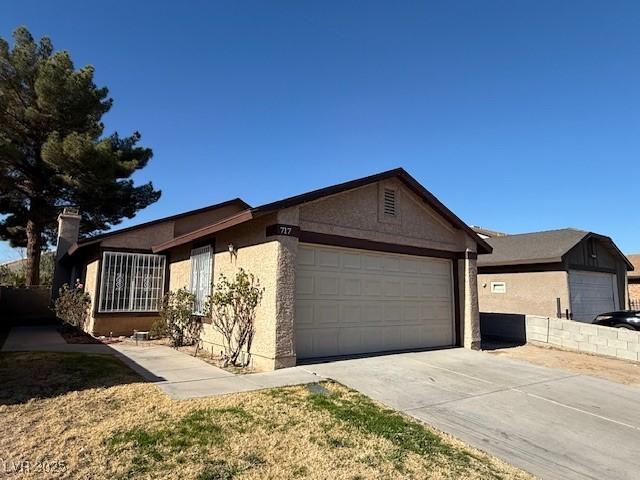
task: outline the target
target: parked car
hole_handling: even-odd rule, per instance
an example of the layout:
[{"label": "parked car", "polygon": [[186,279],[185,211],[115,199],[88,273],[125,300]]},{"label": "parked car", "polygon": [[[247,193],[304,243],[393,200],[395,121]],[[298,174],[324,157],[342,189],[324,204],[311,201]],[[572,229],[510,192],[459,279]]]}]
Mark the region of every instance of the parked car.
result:
[{"label": "parked car", "polygon": [[636,310],[629,310],[625,311],[620,311],[605,313],[598,315],[593,322],[595,324],[606,326],[640,331],[640,311]]}]

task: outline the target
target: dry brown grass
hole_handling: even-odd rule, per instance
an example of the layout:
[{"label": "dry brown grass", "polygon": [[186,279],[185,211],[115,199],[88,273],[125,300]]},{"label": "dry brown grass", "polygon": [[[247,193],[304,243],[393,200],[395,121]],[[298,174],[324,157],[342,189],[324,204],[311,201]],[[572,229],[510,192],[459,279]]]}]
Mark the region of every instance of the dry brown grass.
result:
[{"label": "dry brown grass", "polygon": [[[188,401],[172,401],[152,385],[140,382],[124,367],[116,369],[109,365],[101,386],[93,379],[90,388],[57,388],[58,394],[28,400],[20,393],[5,395],[0,406],[0,456],[3,460],[64,461],[65,473],[47,476],[38,471],[23,474],[18,478],[165,479],[350,479],[531,478],[527,474],[440,433],[435,432],[381,407],[359,394],[332,382],[310,387],[293,387]],[[18,378],[16,371],[23,371],[23,383],[30,382],[28,372],[51,360],[69,373],[86,359],[79,355],[71,361],[59,359],[62,354],[0,354],[0,385],[7,377]],[[98,360],[94,357],[88,362],[99,368]],[[63,381],[65,374],[58,374],[53,381]],[[8,367],[14,372],[6,376]]]},{"label": "dry brown grass", "polygon": [[589,375],[629,385],[640,384],[640,363],[582,352],[563,350],[547,346],[527,344],[518,347],[504,348],[489,351],[489,353],[526,361],[546,367],[563,369],[577,373]]}]

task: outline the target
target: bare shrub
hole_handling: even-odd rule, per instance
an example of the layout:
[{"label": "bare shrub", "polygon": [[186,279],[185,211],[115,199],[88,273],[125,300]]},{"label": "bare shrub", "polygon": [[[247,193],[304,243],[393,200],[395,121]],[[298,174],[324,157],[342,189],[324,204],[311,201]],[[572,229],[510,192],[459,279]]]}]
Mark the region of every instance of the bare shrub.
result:
[{"label": "bare shrub", "polygon": [[[214,292],[209,298],[207,305],[212,317],[212,326],[223,336],[224,360],[224,365],[245,366],[249,363],[251,347],[255,331],[255,320],[256,310],[262,299],[264,290],[257,278],[252,274],[240,269],[231,281],[221,274],[218,281],[214,286]],[[239,364],[238,360],[243,349],[247,353],[245,361]]]}]

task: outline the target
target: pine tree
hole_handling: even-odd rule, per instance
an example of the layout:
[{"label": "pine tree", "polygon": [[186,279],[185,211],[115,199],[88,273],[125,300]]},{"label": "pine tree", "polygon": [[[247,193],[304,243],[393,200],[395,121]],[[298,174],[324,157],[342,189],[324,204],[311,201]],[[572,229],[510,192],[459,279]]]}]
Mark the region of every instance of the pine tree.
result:
[{"label": "pine tree", "polygon": [[159,199],[160,191],[154,190],[152,182],[136,187],[131,178],[134,172],[145,167],[152,156],[152,150],[137,145],[140,139],[139,132],[123,139],[116,133],[105,137],[102,116],[110,110],[113,100],[108,97],[108,88],[98,88],[93,81],[94,71],[92,65],[76,69],[67,51],[55,51],[49,38],[43,37],[38,43],[24,26],[13,32],[13,49],[6,40],[0,37],[0,216],[0,237],[15,247],[27,247],[26,285],[39,284],[40,251],[55,240],[57,216],[66,205],[78,208],[82,216],[81,235],[87,235],[104,230],[126,218],[132,218],[136,213]]}]

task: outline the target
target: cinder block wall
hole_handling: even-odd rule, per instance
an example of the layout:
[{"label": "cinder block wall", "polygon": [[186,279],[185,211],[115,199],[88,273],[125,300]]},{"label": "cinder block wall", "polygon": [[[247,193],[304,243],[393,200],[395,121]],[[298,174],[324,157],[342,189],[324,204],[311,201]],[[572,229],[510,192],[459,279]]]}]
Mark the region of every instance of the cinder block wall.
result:
[{"label": "cinder block wall", "polygon": [[567,320],[527,315],[525,321],[527,342],[545,344],[580,351],[615,357],[627,360],[640,361],[640,332],[630,330],[583,323]]}]

